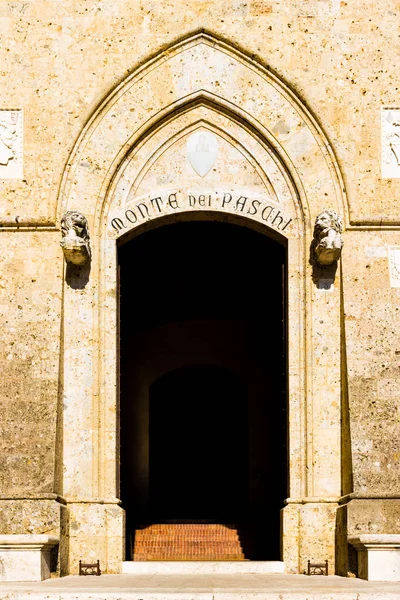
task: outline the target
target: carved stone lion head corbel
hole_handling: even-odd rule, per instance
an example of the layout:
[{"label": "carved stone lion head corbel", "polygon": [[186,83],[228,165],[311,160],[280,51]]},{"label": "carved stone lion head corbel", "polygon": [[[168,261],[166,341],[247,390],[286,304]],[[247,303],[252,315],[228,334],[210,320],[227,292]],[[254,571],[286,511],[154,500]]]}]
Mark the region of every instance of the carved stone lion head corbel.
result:
[{"label": "carved stone lion head corbel", "polygon": [[324,209],[317,217],[315,223],[313,244],[315,256],[318,263],[324,266],[332,264],[340,258],[343,245],[343,240],[341,234],[343,230],[343,225],[340,217],[334,210]]},{"label": "carved stone lion head corbel", "polygon": [[90,239],[88,229],[88,222],[84,215],[76,211],[67,211],[61,219],[61,223],[62,239],[60,243],[63,251],[66,262],[79,266],[86,264],[91,259]]}]

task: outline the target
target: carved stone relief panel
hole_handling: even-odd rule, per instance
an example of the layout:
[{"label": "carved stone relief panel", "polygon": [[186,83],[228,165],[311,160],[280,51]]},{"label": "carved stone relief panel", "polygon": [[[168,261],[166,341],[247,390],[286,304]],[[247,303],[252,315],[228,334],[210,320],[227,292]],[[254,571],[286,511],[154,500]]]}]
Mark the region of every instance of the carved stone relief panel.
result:
[{"label": "carved stone relief panel", "polygon": [[187,156],[190,163],[194,170],[202,177],[206,175],[213,165],[216,159],[218,150],[218,142],[216,136],[212,133],[206,130],[201,130],[192,134],[187,140]]},{"label": "carved stone relief panel", "polygon": [[23,113],[21,109],[13,110],[0,109],[0,179],[19,179],[23,178]]},{"label": "carved stone relief panel", "polygon": [[182,212],[226,213],[228,218],[237,216],[254,220],[288,237],[298,235],[299,217],[293,205],[291,188],[282,172],[281,166],[267,149],[237,123],[207,106],[199,106],[178,116],[148,138],[135,153],[129,156],[115,180],[115,188],[111,190],[112,208],[108,215],[108,234],[112,237],[119,237],[148,221],[161,217],[168,216],[172,218]]},{"label": "carved stone relief panel", "polygon": [[387,178],[400,178],[400,107],[381,107],[381,124],[382,146],[382,177]]}]

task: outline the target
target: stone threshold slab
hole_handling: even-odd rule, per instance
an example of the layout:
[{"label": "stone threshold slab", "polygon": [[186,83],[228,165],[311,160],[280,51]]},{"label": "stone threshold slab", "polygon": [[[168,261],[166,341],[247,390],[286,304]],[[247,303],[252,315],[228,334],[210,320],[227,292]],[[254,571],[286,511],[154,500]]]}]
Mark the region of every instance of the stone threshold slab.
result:
[{"label": "stone threshold slab", "polygon": [[243,574],[284,574],[284,562],[278,561],[126,561],[122,563],[122,574],[151,575],[157,575],[161,574],[170,575],[182,574],[189,575],[197,575],[201,574],[205,575],[224,574],[230,575]]},{"label": "stone threshold slab", "polygon": [[0,583],[0,600],[400,600],[400,583],[384,582],[368,582],[364,580],[334,576],[313,576],[277,574],[256,575],[251,573],[240,575],[160,575],[156,576],[140,575],[103,575],[99,577],[86,577],[72,576],[35,583]]},{"label": "stone threshold slab", "polygon": [[314,591],[308,592],[289,591],[281,592],[274,591],[256,592],[217,592],[199,593],[194,591],[190,592],[135,592],[107,591],[105,596],[104,591],[98,591],[86,592],[76,589],[74,591],[62,592],[43,593],[21,592],[10,592],[3,595],[0,589],[0,600],[399,600],[399,592],[368,592],[360,593],[329,590],[329,592]]}]

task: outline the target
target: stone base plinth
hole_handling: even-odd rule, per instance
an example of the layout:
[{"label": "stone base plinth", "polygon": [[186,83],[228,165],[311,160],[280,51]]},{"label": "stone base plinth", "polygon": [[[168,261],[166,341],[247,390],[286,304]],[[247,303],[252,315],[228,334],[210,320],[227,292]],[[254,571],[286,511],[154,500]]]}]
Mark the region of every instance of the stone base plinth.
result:
[{"label": "stone base plinth", "polygon": [[122,574],[150,575],[180,575],[184,574],[195,575],[204,575],[217,574],[222,575],[249,574],[284,573],[284,563],[280,561],[176,561],[126,561],[122,563]]},{"label": "stone base plinth", "polygon": [[307,572],[308,559],[313,563],[322,563],[328,560],[330,574],[335,573],[335,531],[337,503],[324,501],[316,502],[309,501],[301,503],[290,502],[282,511],[282,558],[285,564],[285,572],[289,574],[301,574]]},{"label": "stone base plinth", "polygon": [[349,536],[348,541],[357,549],[358,557],[358,575],[360,578],[372,581],[400,581],[400,534],[366,534],[358,536]]},{"label": "stone base plinth", "polygon": [[51,548],[59,543],[59,539],[56,536],[28,534],[14,535],[0,535],[0,582],[23,581],[30,582],[41,581],[50,577],[50,552]]},{"label": "stone base plinth", "polygon": [[117,503],[86,502],[68,503],[70,513],[69,532],[69,554],[70,574],[79,574],[79,560],[85,563],[94,563],[99,560],[102,574],[120,573],[125,551],[125,534],[124,511]]},{"label": "stone base plinth", "polygon": [[57,556],[57,565],[52,565],[52,569],[59,575],[63,576],[69,573],[68,564],[69,542],[67,534],[68,530],[69,510],[56,494],[44,494],[38,493],[28,498],[18,498],[0,499],[0,535],[10,535],[14,539],[20,535],[40,535],[55,536],[59,541]]}]

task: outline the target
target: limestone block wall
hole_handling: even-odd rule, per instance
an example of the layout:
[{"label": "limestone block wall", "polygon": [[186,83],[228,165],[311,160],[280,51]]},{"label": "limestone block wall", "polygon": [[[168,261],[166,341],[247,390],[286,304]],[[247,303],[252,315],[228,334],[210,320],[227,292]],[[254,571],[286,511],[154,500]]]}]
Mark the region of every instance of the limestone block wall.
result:
[{"label": "limestone block wall", "polygon": [[[24,179],[0,180],[0,317],[2,336],[0,348],[0,511],[0,533],[58,533],[63,529],[62,505],[55,499],[63,493],[61,481],[60,391],[63,373],[60,365],[63,259],[59,244],[58,192],[73,144],[100,102],[117,84],[153,54],[159,53],[177,39],[203,27],[257,58],[286,81],[312,111],[330,141],[341,169],[348,198],[344,254],[342,260],[342,388],[343,392],[342,491],[344,499],[345,531],[399,533],[399,472],[400,468],[399,427],[399,290],[390,287],[386,246],[400,244],[400,179],[382,179],[380,167],[380,106],[398,104],[398,1],[276,0],[247,0],[223,3],[218,0],[171,0],[167,3],[119,0],[61,2],[36,0],[29,2],[0,3],[1,108],[21,108],[24,112]],[[232,81],[232,92],[247,85],[245,81]],[[161,80],[159,95],[170,93]],[[277,131],[284,130],[286,123],[276,122]],[[81,198],[75,198],[78,211]]]},{"label": "limestone block wall", "polygon": [[62,278],[61,251],[58,244],[58,234],[50,231],[31,232],[3,231],[0,235],[0,303],[1,327],[0,362],[1,381],[0,406],[0,533],[9,534],[46,533],[55,535],[62,540],[59,553],[52,563],[52,568],[66,570],[66,538],[61,535],[66,526],[67,514],[66,507],[55,501],[60,491],[61,480],[59,470],[61,449],[60,426],[58,405],[60,381],[60,371],[59,367],[61,338],[60,326]]},{"label": "limestone block wall", "polygon": [[50,232],[2,233],[0,237],[0,311],[2,316],[1,373],[1,399],[0,424],[2,447],[0,455],[0,497],[56,492],[55,480],[57,412],[59,377],[60,327],[62,270],[61,253],[57,243],[58,235]]},{"label": "limestone block wall", "polygon": [[342,267],[344,275],[343,280],[350,418],[350,432],[352,453],[353,489],[355,493],[371,495],[400,495],[399,485],[400,471],[400,393],[399,378],[400,356],[399,320],[400,306],[400,290],[390,287],[387,247],[399,243],[399,233],[384,231],[367,232],[347,232],[346,243],[351,256],[344,256]]},{"label": "limestone block wall", "polygon": [[346,545],[346,536],[364,533],[400,533],[400,498],[399,479],[400,475],[399,354],[399,289],[390,287],[388,247],[398,244],[399,232],[377,229],[373,231],[348,231],[346,235],[346,246],[351,248],[351,256],[344,254],[342,262],[343,276],[343,328],[344,350],[342,359],[345,364],[342,408],[349,413],[343,415],[342,446],[342,484],[343,502],[338,511],[336,532],[337,552],[337,572],[345,576],[348,571],[357,572],[355,549]]},{"label": "limestone block wall", "polygon": [[[380,179],[380,150],[379,109],[381,104],[393,105],[398,101],[396,51],[398,44],[396,17],[398,7],[397,0],[382,3],[363,0],[356,3],[333,0],[292,0],[286,1],[252,0],[222,4],[216,0],[172,0],[167,4],[120,0],[95,3],[80,0],[68,3],[32,1],[3,4],[0,12],[2,81],[2,107],[7,108],[22,107],[25,111],[24,180],[2,181],[1,215],[5,217],[26,216],[51,219],[54,215],[58,186],[73,143],[96,106],[113,87],[152,54],[157,53],[176,39],[203,28],[231,41],[260,59],[287,81],[306,102],[326,131],[342,166],[352,209],[352,217],[399,217],[400,207],[393,200],[399,191],[399,181]],[[232,82],[232,91],[242,82]],[[160,93],[165,93],[161,83]]]}]

